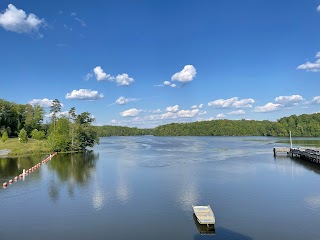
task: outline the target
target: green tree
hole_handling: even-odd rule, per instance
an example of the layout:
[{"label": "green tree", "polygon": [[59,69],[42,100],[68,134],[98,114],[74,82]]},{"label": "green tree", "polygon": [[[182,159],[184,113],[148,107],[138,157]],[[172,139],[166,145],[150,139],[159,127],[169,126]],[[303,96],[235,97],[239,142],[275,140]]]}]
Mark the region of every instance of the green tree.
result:
[{"label": "green tree", "polygon": [[20,140],[20,142],[25,143],[28,141],[28,138],[26,130],[23,128],[20,130],[20,132],[18,136]]},{"label": "green tree", "polygon": [[8,135],[7,132],[4,132],[2,135],[2,139],[1,137],[2,141],[3,142],[4,142],[8,139]]},{"label": "green tree", "polygon": [[34,129],[31,133],[32,138],[37,140],[41,140],[44,139],[45,135],[44,131],[40,130],[40,131],[36,129]]},{"label": "green tree", "polygon": [[55,130],[51,128],[51,130],[47,140],[53,151],[59,151],[57,152],[65,151],[69,151],[71,139],[69,132],[69,121],[67,118],[63,117],[57,120],[56,124],[56,128]]},{"label": "green tree", "polygon": [[72,121],[70,125],[71,127],[71,149],[73,152],[74,148],[74,136],[75,138],[74,134],[75,126],[74,121],[77,117],[75,110],[75,107],[73,107],[69,110],[68,114],[69,112],[69,119]]},{"label": "green tree", "polygon": [[75,120],[75,124],[76,136],[75,146],[76,150],[83,151],[88,147],[92,147],[97,143],[99,143],[99,139],[97,133],[91,125],[91,123],[95,121],[95,119],[91,117],[89,112],[84,112],[80,114],[79,114]]},{"label": "green tree", "polygon": [[50,108],[50,112],[52,115],[52,119],[54,127],[54,132],[56,129],[56,118],[57,113],[61,111],[61,104],[59,100],[58,99],[54,99],[52,102],[52,104]]}]

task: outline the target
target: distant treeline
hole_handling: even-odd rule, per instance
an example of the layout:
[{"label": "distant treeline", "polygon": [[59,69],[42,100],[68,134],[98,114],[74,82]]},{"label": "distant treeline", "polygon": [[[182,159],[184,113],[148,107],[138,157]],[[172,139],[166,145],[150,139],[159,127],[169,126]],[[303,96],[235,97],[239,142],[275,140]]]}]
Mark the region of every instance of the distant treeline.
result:
[{"label": "distant treeline", "polygon": [[262,121],[246,120],[217,120],[186,123],[175,123],[164,125],[157,127],[153,130],[153,135],[158,136],[288,136],[290,130],[292,135],[292,136],[303,137],[320,137],[320,113],[316,113],[310,115],[304,114],[299,116],[293,115],[279,119],[277,122],[268,121],[266,120]]},{"label": "distant treeline", "polygon": [[98,126],[94,127],[97,132],[99,137],[114,136],[152,135],[157,136],[289,136],[289,132],[290,130],[293,136],[300,137],[320,137],[320,113],[316,113],[311,115],[305,114],[298,116],[294,115],[282,118],[275,122],[266,120],[262,121],[248,120],[216,120],[196,122],[186,123],[173,123],[159,126],[153,129],[143,129],[115,126]]}]

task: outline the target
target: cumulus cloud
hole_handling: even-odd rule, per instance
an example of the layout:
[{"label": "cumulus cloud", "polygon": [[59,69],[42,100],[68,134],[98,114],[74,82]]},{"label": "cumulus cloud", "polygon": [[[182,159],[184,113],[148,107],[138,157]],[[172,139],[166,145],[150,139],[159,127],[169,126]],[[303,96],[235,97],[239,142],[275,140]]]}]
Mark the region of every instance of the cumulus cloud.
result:
[{"label": "cumulus cloud", "polygon": [[[7,30],[8,31],[16,32],[17,33],[38,33],[40,27],[45,25],[45,23],[44,19],[39,19],[36,15],[32,13],[28,14],[23,10],[21,9],[17,9],[13,4],[9,4],[7,9],[2,13],[0,13],[0,26]],[[41,36],[40,33],[39,36]]]},{"label": "cumulus cloud", "polygon": [[127,75],[129,74],[124,73],[122,74],[120,74],[116,76],[116,83],[120,86],[127,86],[133,83],[134,81],[135,80]]},{"label": "cumulus cloud", "polygon": [[317,60],[314,62],[307,61],[306,63],[302,64],[297,67],[298,70],[305,70],[311,72],[319,72],[320,70],[320,52],[317,52],[316,56]]},{"label": "cumulus cloud", "polygon": [[[144,117],[145,120],[153,121],[158,120],[164,120],[182,118],[190,118],[194,117],[198,114],[200,110],[199,109],[185,110],[175,111],[178,109],[174,106],[172,107],[174,107],[173,111],[167,111],[166,113],[153,115],[147,116]],[[169,110],[171,110],[170,108]]]},{"label": "cumulus cloud", "polygon": [[102,68],[100,67],[102,66],[98,66],[94,68],[93,71],[97,80],[99,81],[106,80],[114,80],[114,76],[113,78],[110,74],[106,74]]},{"label": "cumulus cloud", "polygon": [[255,100],[251,98],[238,100],[238,97],[232,97],[234,98],[226,99],[220,99],[213,101],[209,102],[208,105],[209,106],[216,108],[252,108],[252,106],[251,104],[255,103]]},{"label": "cumulus cloud", "polygon": [[115,102],[115,103],[120,105],[124,105],[128,103],[133,101],[137,101],[137,99],[135,98],[126,98],[122,96],[118,98]]},{"label": "cumulus cloud", "polygon": [[196,71],[195,67],[192,65],[185,65],[183,69],[179,72],[175,73],[171,78],[172,81],[178,81],[184,83],[186,83],[192,81],[195,77],[197,72]]},{"label": "cumulus cloud", "polygon": [[122,96],[118,98],[115,103],[120,105],[124,105],[128,103],[129,102],[127,98],[126,100],[126,98]]},{"label": "cumulus cloud", "polygon": [[191,118],[195,116],[199,113],[199,109],[193,109],[191,110],[181,110],[177,112],[177,116],[181,118]]},{"label": "cumulus cloud", "polygon": [[177,105],[173,106],[168,106],[166,109],[167,112],[175,112],[179,111],[179,106]]},{"label": "cumulus cloud", "polygon": [[206,115],[208,113],[205,111],[201,112],[199,112],[199,115]]},{"label": "cumulus cloud", "polygon": [[244,115],[245,113],[245,111],[241,110],[236,110],[238,111],[233,111],[226,114],[233,115]]},{"label": "cumulus cloud", "polygon": [[67,93],[66,95],[66,99],[70,99],[87,100],[95,100],[103,98],[103,94],[99,93],[97,92],[99,91],[95,91],[88,89],[81,89],[77,90],[73,90],[71,93]]},{"label": "cumulus cloud", "polygon": [[219,114],[217,114],[216,118],[222,119],[220,118],[225,118],[225,115],[221,113]]},{"label": "cumulus cloud", "polygon": [[44,108],[50,108],[52,104],[52,100],[50,100],[46,98],[42,99],[34,99],[29,101],[29,105],[30,104],[33,106],[38,105]]},{"label": "cumulus cloud", "polygon": [[169,86],[173,88],[176,88],[177,86],[177,85],[172,83],[169,81],[164,81],[163,84],[157,85],[154,86],[157,87]]},{"label": "cumulus cloud", "polygon": [[267,103],[267,104],[263,106],[259,106],[255,107],[254,111],[252,112],[261,112],[259,113],[267,112],[271,112],[275,111],[279,109],[280,106],[281,108],[281,104],[269,103]]},{"label": "cumulus cloud", "polygon": [[134,117],[138,115],[142,110],[139,110],[135,108],[131,108],[133,109],[129,109],[125,111],[120,113],[121,116],[126,117]]},{"label": "cumulus cloud", "polygon": [[320,104],[320,96],[315,96],[317,97],[313,97],[312,101],[309,103],[314,104]]},{"label": "cumulus cloud", "polygon": [[280,104],[284,106],[289,106],[298,105],[298,103],[304,100],[302,96],[298,95],[293,95],[289,96],[280,96],[275,98],[275,102]]}]

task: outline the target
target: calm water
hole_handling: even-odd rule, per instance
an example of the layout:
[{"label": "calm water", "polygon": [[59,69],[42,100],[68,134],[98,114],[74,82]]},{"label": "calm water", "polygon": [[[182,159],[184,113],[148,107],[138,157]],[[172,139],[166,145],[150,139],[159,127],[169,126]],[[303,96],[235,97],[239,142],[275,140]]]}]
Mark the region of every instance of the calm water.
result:
[{"label": "calm water", "polygon": [[[272,147],[288,145],[284,139],[255,137],[163,137],[142,136],[144,137],[120,137],[102,138],[99,145],[91,152],[84,155],[59,155],[25,178],[4,189],[0,188],[0,239],[55,239],[176,239],[222,239],[227,240],[301,239],[316,240],[320,239],[319,225],[320,221],[320,167],[283,157],[273,158]],[[192,209],[192,205],[212,205],[216,218],[215,235],[201,235],[194,221]],[[28,168],[41,160],[45,156],[38,156],[32,158],[0,159],[0,181],[4,182],[21,172],[23,168]],[[310,139],[300,139],[295,145],[317,145],[320,140]]]}]

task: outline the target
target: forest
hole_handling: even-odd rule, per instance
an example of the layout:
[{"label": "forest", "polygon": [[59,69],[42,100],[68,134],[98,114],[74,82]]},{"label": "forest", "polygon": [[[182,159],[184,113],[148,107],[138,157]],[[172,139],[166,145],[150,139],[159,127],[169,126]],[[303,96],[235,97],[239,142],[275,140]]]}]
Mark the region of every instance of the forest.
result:
[{"label": "forest", "polygon": [[196,122],[186,123],[173,123],[156,127],[153,131],[153,135],[158,136],[289,136],[289,132],[291,131],[292,136],[299,137],[320,137],[320,113],[309,114],[304,114],[299,116],[293,115],[288,117],[284,117],[274,122],[266,120],[262,121],[248,120],[216,120]]}]

